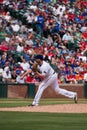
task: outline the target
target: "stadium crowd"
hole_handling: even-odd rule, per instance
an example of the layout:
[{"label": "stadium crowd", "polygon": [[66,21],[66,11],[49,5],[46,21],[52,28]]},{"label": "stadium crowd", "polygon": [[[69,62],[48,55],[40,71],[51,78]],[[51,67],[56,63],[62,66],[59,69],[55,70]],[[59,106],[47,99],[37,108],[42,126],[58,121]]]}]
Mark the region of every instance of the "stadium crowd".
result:
[{"label": "stadium crowd", "polygon": [[49,62],[58,74],[58,82],[61,83],[82,83],[87,80],[87,1],[83,0],[13,0],[0,0],[0,78],[1,82],[15,82],[19,83],[34,82],[39,82],[40,80],[39,78],[35,79],[32,74],[27,75],[24,79],[21,79],[21,75],[29,68],[32,68],[33,61],[36,54],[42,54],[45,60]]}]

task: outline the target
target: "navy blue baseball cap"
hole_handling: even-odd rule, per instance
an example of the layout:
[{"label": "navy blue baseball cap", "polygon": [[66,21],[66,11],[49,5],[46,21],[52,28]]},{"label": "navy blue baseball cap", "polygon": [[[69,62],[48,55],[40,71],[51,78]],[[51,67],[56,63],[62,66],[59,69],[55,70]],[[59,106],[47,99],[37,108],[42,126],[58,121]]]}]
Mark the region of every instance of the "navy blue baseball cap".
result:
[{"label": "navy blue baseball cap", "polygon": [[33,58],[43,60],[43,56],[40,54],[37,55]]}]

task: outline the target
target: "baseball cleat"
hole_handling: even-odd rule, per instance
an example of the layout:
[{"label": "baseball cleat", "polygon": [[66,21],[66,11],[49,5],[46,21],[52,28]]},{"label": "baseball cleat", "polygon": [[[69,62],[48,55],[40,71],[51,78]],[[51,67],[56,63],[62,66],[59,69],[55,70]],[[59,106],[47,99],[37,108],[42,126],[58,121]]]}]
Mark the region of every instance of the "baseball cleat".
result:
[{"label": "baseball cleat", "polygon": [[27,106],[33,106],[31,107],[35,106],[38,106],[38,104],[30,104]]},{"label": "baseball cleat", "polygon": [[77,97],[77,93],[74,97],[74,102],[77,103],[78,98]]}]

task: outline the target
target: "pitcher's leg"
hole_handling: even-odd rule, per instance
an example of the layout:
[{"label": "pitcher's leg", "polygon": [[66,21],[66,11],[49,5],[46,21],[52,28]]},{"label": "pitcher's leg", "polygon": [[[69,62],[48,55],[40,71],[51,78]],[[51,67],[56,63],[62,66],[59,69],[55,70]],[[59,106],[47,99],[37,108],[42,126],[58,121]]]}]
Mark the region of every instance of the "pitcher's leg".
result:
[{"label": "pitcher's leg", "polygon": [[77,93],[75,92],[69,91],[65,89],[59,88],[59,86],[58,82],[55,82],[53,86],[54,90],[58,93],[67,97],[75,99],[73,98],[75,97]]},{"label": "pitcher's leg", "polygon": [[71,98],[75,99],[74,98],[76,94],[76,92],[68,91],[69,90],[59,88],[58,93],[67,97]]},{"label": "pitcher's leg", "polygon": [[43,92],[44,91],[46,87],[44,85],[40,85],[38,89],[34,99],[32,105],[38,106],[36,105],[38,105]]},{"label": "pitcher's leg", "polygon": [[54,78],[53,77],[51,78],[50,79],[46,81],[41,83],[38,89],[33,102],[33,105],[38,105],[39,102],[43,92],[48,86],[52,86],[50,85],[54,82]]}]

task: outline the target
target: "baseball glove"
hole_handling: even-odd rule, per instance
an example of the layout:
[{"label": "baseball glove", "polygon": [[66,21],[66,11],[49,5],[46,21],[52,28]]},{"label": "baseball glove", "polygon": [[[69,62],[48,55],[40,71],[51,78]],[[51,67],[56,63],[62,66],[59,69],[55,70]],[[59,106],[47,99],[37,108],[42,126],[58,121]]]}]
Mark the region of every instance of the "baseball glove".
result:
[{"label": "baseball glove", "polygon": [[38,70],[38,64],[37,63],[33,63],[32,67],[32,71],[35,72],[39,71]]}]

